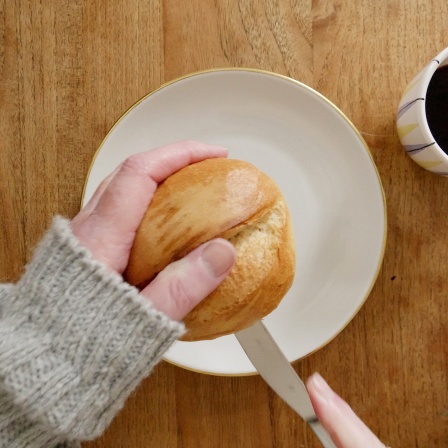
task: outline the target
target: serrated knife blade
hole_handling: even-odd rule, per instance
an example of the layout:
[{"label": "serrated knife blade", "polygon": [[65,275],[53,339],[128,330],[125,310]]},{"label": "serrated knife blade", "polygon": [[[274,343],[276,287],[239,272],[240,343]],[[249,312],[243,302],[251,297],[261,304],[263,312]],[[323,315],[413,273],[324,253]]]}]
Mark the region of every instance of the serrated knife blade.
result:
[{"label": "serrated knife blade", "polygon": [[272,389],[298,414],[308,423],[322,444],[324,448],[336,448],[329,435],[319,421],[315,413],[308,394],[306,387],[285,356],[262,321],[259,321],[251,327],[234,334],[250,360],[261,376]]}]

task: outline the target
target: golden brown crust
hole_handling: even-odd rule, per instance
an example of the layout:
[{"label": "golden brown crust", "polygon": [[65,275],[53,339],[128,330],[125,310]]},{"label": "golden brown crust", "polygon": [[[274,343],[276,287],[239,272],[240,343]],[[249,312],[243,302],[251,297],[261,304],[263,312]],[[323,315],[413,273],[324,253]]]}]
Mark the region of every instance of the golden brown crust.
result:
[{"label": "golden brown crust", "polygon": [[206,160],[189,166],[177,172],[159,186],[137,232],[125,276],[128,282],[139,287],[146,285],[168,264],[182,257],[204,242],[216,237],[226,238],[233,243],[237,251],[237,261],[231,273],[218,288],[185,317],[185,323],[188,331],[183,340],[210,339],[246,328],[275,309],[291,285],[294,275],[295,257],[291,223],[289,213],[281,193],[276,184],[269,177],[247,162],[223,158]]}]

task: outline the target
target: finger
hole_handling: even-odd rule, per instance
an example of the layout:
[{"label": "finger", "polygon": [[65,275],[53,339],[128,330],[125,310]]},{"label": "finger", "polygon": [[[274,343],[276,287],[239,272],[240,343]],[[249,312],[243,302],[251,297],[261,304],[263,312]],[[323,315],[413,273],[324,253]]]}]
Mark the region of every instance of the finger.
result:
[{"label": "finger", "polygon": [[122,164],[116,166],[118,167],[103,180],[98,187],[91,198],[85,206],[84,205],[83,212],[88,215],[96,206],[100,198],[104,192],[114,176],[117,174],[120,169]]},{"label": "finger", "polygon": [[91,215],[104,192],[114,176],[117,174],[121,166],[121,163],[116,169],[103,180],[95,191],[93,195],[86,205],[82,209],[71,221],[71,227],[81,244],[90,249],[93,254],[95,248],[89,242],[88,235],[93,236],[89,225],[85,225],[87,224]]},{"label": "finger", "polygon": [[307,380],[307,388],[314,408],[317,416],[322,424],[327,430],[338,448],[357,448],[361,447],[378,448],[384,448],[385,446],[372,432],[353,411],[347,403],[333,391],[319,374],[315,373]]},{"label": "finger", "polygon": [[144,296],[150,299],[155,308],[163,312],[169,317],[175,320],[180,320],[219,285],[229,273],[236,259],[236,253],[234,247],[227,241],[223,239],[215,239],[197,248],[181,260],[173,263],[163,270],[142,292]]},{"label": "finger", "polygon": [[175,172],[188,165],[209,158],[226,156],[227,152],[224,148],[208,145],[199,142],[185,141],[157,148],[146,152],[133,155],[123,162],[117,174],[113,177],[100,197],[95,209],[96,221],[100,220],[109,223],[114,223],[110,230],[119,235],[127,235],[135,232],[151,200],[158,183],[162,181]]}]

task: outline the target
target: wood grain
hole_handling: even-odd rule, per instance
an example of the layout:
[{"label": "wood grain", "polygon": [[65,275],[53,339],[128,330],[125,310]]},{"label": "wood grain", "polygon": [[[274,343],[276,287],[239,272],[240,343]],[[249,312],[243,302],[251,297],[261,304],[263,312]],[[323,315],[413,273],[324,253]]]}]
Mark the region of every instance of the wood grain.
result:
[{"label": "wood grain", "polygon": [[[383,267],[372,293],[359,313],[341,334],[320,351],[293,365],[303,378],[319,370],[386,444],[397,447],[448,447],[448,267],[447,180],[420,169],[402,151],[395,130],[395,113],[401,93],[416,71],[447,45],[446,34],[447,1],[409,0],[188,0],[134,0],[89,2],[78,0],[0,0],[0,281],[15,281],[54,214],[75,215],[79,208],[83,183],[92,157],[111,125],[137,100],[162,83],[197,70],[233,66],[251,67],[274,71],[302,81],[328,97],[351,119],[368,143],[382,179],[388,206],[388,239]],[[257,377],[230,378],[201,375],[162,362],[133,395],[101,439],[83,445],[90,448],[120,447],[221,448],[319,447],[314,436],[297,416]]]}]

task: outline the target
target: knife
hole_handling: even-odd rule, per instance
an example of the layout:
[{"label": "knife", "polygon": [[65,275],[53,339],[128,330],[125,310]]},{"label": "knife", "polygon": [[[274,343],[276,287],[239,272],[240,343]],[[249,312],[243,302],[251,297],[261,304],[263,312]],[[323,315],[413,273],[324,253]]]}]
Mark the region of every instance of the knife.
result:
[{"label": "knife", "polygon": [[315,413],[306,388],[304,384],[295,371],[263,323],[259,321],[251,327],[236,333],[235,335],[246,354],[260,375],[273,390],[298,414],[308,423],[322,444],[324,448],[336,448],[329,435],[319,421]]}]

